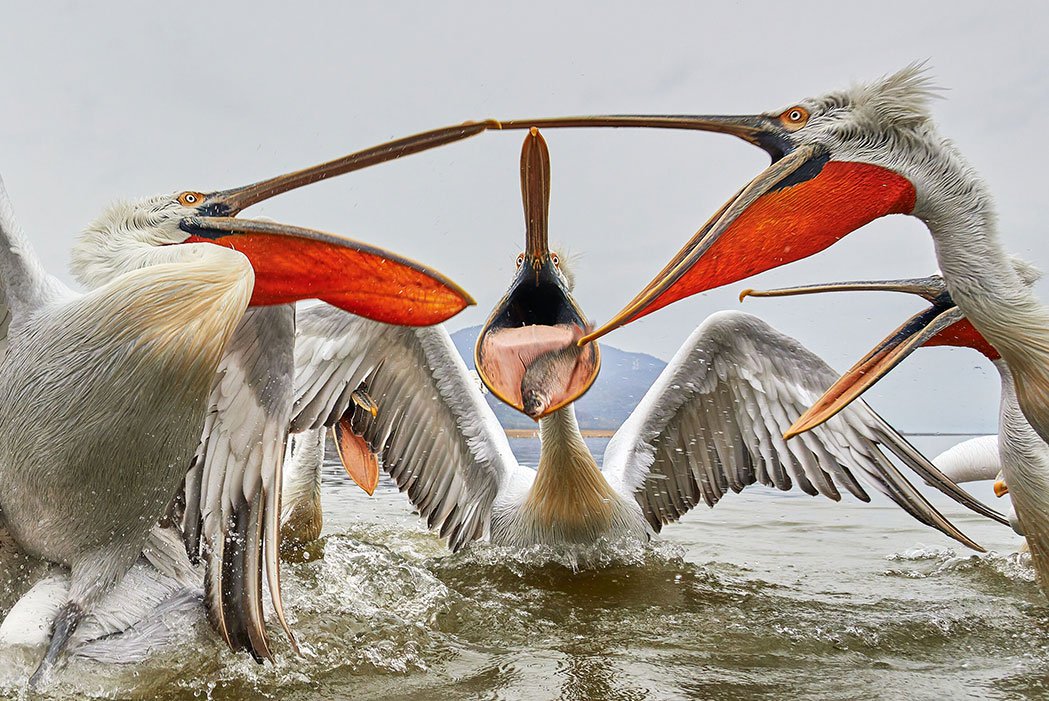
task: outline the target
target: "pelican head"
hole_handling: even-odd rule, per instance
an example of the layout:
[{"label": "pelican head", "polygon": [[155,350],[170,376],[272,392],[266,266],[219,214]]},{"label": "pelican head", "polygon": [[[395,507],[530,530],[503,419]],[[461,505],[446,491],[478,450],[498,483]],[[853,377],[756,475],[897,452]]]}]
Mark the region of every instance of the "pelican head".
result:
[{"label": "pelican head", "polygon": [[[588,341],[685,297],[729,284],[817,253],[876,218],[895,213],[930,217],[946,170],[967,168],[955,152],[935,131],[927,107],[936,91],[920,65],[912,65],[879,81],[809,98],[761,114],[734,116],[606,116],[529,120],[541,127],[646,127],[687,129],[732,134],[766,151],[773,163],[724,204],[648,285],[615,318],[583,339]],[[521,127],[526,121],[501,122],[502,129]]]},{"label": "pelican head", "polygon": [[[941,276],[934,275],[930,277],[902,280],[832,283],[766,290],[744,290],[740,296],[774,297],[838,291],[882,291],[903,292],[922,297],[929,302],[929,306],[912,316],[891,333],[837,380],[785,433],[786,439],[812,429],[828,420],[859,397],[918,348],[930,346],[968,347],[976,350],[992,361],[999,360],[1000,354],[972,325],[953,301]],[[1013,259],[1013,267],[1020,279],[1030,287],[1039,277],[1039,271],[1024,261]]]},{"label": "pelican head", "polygon": [[113,205],[85,230],[73,251],[73,272],[84,285],[97,287],[132,269],[179,260],[193,249],[185,244],[213,244],[233,249],[246,256],[254,269],[255,281],[251,304],[256,306],[288,303],[313,297],[374,320],[405,325],[429,325],[448,319],[474,301],[463,289],[436,271],[388,251],[336,235],[287,224],[237,217],[244,209],[292,189],[469,136],[491,126],[485,123],[471,123],[421,134],[371,148],[335,160],[240,187],[210,192],[189,190]]},{"label": "pelican head", "polygon": [[475,364],[482,382],[501,400],[536,420],[574,401],[591,386],[599,371],[600,357],[596,343],[582,348],[576,344],[591,326],[571,295],[574,282],[559,254],[550,250],[548,240],[548,219],[550,188],[550,157],[545,141],[537,129],[531,129],[525,140],[521,157],[521,184],[526,223],[525,248],[518,256],[515,275],[507,292],[494,309],[479,335],[475,349]]}]

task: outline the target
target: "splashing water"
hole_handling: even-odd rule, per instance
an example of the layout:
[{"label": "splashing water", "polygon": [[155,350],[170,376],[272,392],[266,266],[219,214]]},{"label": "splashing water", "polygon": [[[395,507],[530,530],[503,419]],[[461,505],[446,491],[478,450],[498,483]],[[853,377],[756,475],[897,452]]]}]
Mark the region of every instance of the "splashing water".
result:
[{"label": "splashing water", "polygon": [[[519,551],[482,544],[452,556],[423,527],[388,481],[370,500],[348,482],[334,464],[325,471],[325,534],[322,556],[284,566],[285,599],[304,654],[295,657],[274,628],[275,663],[260,666],[223,648],[198,612],[178,622],[178,643],[137,665],[116,665],[75,658],[57,672],[42,696],[57,698],[195,699],[402,698],[732,699],[1023,698],[1044,693],[1049,673],[1049,613],[1025,556],[1013,554],[1019,541],[1009,530],[931,498],[968,533],[995,552],[972,554],[916,523],[886,502],[841,504],[756,489],[725,498],[714,511],[700,507],[649,547],[615,545],[572,551],[538,547]],[[23,683],[39,652],[0,652],[0,698],[24,698]],[[9,608],[13,590],[32,574],[24,571],[19,582],[0,584],[0,604]],[[537,449],[531,441],[513,441],[526,463]]]}]

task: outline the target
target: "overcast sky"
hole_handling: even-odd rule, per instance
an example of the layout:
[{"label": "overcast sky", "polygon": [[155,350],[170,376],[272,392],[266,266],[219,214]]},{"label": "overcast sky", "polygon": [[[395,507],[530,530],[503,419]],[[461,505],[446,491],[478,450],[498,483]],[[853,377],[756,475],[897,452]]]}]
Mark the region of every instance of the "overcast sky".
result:
[{"label": "overcast sky", "polygon": [[[883,2],[745,2],[653,4],[481,3],[235,3],[24,3],[6,7],[0,31],[2,173],[24,227],[50,269],[68,280],[68,251],[76,234],[111,201],[185,189],[211,190],[239,185],[422,130],[471,119],[614,112],[668,113],[757,112],[893,71],[914,60],[928,60],[947,97],[935,105],[936,118],[989,183],[998,205],[1003,239],[1009,249],[1045,268],[1046,127],[1049,6],[1043,3]],[[577,299],[593,320],[605,321],[644,284],[727,197],[768,164],[765,154],[726,136],[677,132],[592,130],[547,132],[553,171],[551,237],[577,255]],[[521,133],[494,133],[291,193],[249,212],[362,238],[434,265],[470,290],[480,304],[451,322],[452,329],[481,322],[509,282],[524,232],[517,176]],[[738,307],[739,287],[928,274],[936,268],[930,238],[918,220],[894,216],[874,223],[821,255],[741,284],[679,302],[606,338],[612,345],[669,358],[695,325],[715,310]],[[867,397],[900,427],[911,430],[993,430],[996,425],[997,374],[971,350],[929,349],[919,353]],[[803,342],[842,370],[920,305],[898,296],[860,294],[819,299],[753,300],[741,306]]]}]

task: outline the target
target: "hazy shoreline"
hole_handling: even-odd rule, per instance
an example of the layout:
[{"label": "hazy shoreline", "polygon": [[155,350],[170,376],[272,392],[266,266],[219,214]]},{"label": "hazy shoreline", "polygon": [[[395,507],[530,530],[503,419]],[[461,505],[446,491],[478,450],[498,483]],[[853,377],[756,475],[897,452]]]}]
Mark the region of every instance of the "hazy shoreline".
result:
[{"label": "hazy shoreline", "polygon": [[[538,428],[534,429],[503,429],[509,438],[537,438],[539,434]],[[612,429],[581,429],[582,436],[589,438],[610,438],[616,431]]]}]

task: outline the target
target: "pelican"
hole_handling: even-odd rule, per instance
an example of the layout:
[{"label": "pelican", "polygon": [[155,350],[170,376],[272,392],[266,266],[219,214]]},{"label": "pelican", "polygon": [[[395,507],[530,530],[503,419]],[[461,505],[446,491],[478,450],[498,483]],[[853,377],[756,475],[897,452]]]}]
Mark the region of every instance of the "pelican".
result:
[{"label": "pelican", "polygon": [[936,90],[920,64],[914,64],[880,80],[812,98],[766,113],[742,116],[606,116],[504,121],[500,128],[549,127],[650,127],[698,130],[731,134],[767,151],[773,163],[726,203],[619,314],[583,339],[587,342],[682,298],[728,284],[817,253],[872,220],[892,213],[915,216],[927,225],[935,245],[939,266],[951,295],[972,325],[997,349],[1011,369],[1021,410],[1041,437],[1049,440],[1049,312],[1015,271],[999,241],[992,198],[983,182],[950,141],[939,135],[927,107]]},{"label": "pelican", "polygon": [[[995,495],[1001,498],[1008,494],[1008,487],[1002,473],[998,434],[971,438],[954,445],[934,458],[933,462],[947,478],[957,484],[981,481],[994,481],[993,487]],[[1014,508],[1011,505],[1006,515],[1010,526],[1017,535],[1025,536]],[[1025,539],[1020,548],[1020,552],[1030,552]]]},{"label": "pelican", "polygon": [[[509,546],[570,546],[627,540],[643,542],[701,502],[713,507],[726,493],[757,484],[840,500],[841,489],[866,502],[870,498],[861,480],[884,494],[917,519],[979,550],[926,500],[893,465],[890,454],[955,499],[989,516],[995,515],[952,484],[867,405],[856,403],[815,434],[786,443],[781,432],[836,376],[830,368],[800,344],[747,313],[723,312],[712,315],[695,330],[607,446],[601,468],[584,443],[572,403],[536,410],[542,444],[537,470],[519,465],[502,430],[444,327],[395,328],[321,305],[301,311],[297,332],[293,432],[316,431],[339,424],[362,437],[381,458],[382,466],[431,527],[456,551],[478,538]],[[531,216],[549,195],[549,155],[539,133],[530,133],[522,152],[522,186],[525,198],[527,244],[507,297],[496,308],[526,308],[525,299],[540,320],[571,318],[587,324],[577,307],[561,311],[538,304],[526,281],[552,291],[547,275],[557,276],[561,292],[541,297],[552,304],[571,305],[572,276],[563,262],[547,249],[546,222]],[[350,395],[364,383],[378,408],[374,415],[359,411]],[[485,346],[485,334],[506,330],[497,312],[483,331],[477,347]],[[314,469],[319,470],[320,452],[311,451]],[[513,354],[496,354],[518,368]]]},{"label": "pelican", "polygon": [[[279,570],[282,468],[292,401],[293,350],[295,335],[295,310],[289,299],[275,299],[272,306],[250,309],[234,332],[223,357],[209,398],[204,430],[180,500],[184,509],[173,514],[182,524],[189,553],[205,559],[207,566],[205,597],[210,622],[232,649],[248,651],[258,662],[273,657],[264,618],[262,574],[264,570],[274,612],[292,647],[298,649],[285,615],[280,592]],[[252,189],[267,197],[296,187],[461,140],[491,129],[497,122],[487,121],[444,127],[375,146],[287,176],[275,183],[264,181]],[[430,296],[425,287],[401,274],[400,300],[390,300],[381,285],[367,303],[380,306],[408,304],[413,310],[399,319],[397,323],[430,324],[444,318],[423,309],[441,304],[439,296]],[[377,275],[398,276],[394,268],[374,268]],[[324,297],[324,301],[347,308],[338,298]],[[273,224],[256,220],[254,226],[267,227]],[[331,275],[343,274],[333,266]]]},{"label": "pelican", "polygon": [[[44,270],[15,219],[7,193],[0,182],[0,321],[0,513],[11,538],[24,553],[70,568],[67,595],[54,618],[48,648],[30,683],[36,685],[54,664],[85,614],[120,582],[141,553],[150,531],[173,499],[197,447],[216,375],[247,309],[316,298],[369,317],[392,323],[437,323],[473,302],[465,292],[435,271],[381,249],[330,234],[284,224],[235,218],[246,207],[291,189],[374,162],[463,138],[488,127],[465,125],[411,137],[373,151],[363,160],[356,155],[234,189],[208,193],[192,190],[113,205],[87,228],[73,247],[72,272],[90,291],[76,294]],[[280,501],[273,488],[248,504],[256,511]],[[227,484],[225,501],[237,506],[236,489],[257,477],[247,472],[239,484]],[[244,598],[247,586],[222,591],[223,596]],[[235,379],[227,375],[217,383],[225,393]],[[232,524],[248,532],[248,518]]]},{"label": "pelican", "polygon": [[[996,482],[995,489],[997,495],[1009,494],[1015,514],[1014,530],[1026,537],[1042,591],[1049,594],[1049,447],[1034,430],[1020,409],[1011,367],[964,316],[953,300],[941,276],[893,281],[824,284],[759,292],[747,289],[742,295],[773,296],[844,290],[887,290],[919,295],[930,302],[929,307],[910,318],[835,382],[792,427],[791,432],[804,431],[822,423],[853,401],[916,349],[924,346],[943,345],[973,348],[989,359],[1001,374],[1001,394],[998,439],[992,444],[986,438],[960,446],[942,457],[948,468],[964,477],[985,478],[1001,472],[1004,479]],[[1022,261],[1013,258],[1014,270],[1025,286],[1033,285],[1040,273]],[[996,457],[988,451],[997,448]]]},{"label": "pelican", "polygon": [[323,525],[323,513],[321,505],[321,471],[326,443],[324,430],[319,429],[289,436],[282,478],[282,511],[280,517],[282,554],[302,549],[320,538]]}]

